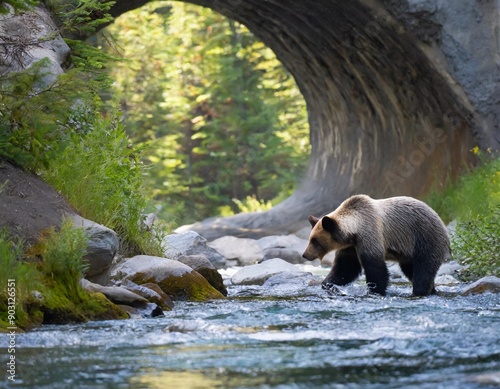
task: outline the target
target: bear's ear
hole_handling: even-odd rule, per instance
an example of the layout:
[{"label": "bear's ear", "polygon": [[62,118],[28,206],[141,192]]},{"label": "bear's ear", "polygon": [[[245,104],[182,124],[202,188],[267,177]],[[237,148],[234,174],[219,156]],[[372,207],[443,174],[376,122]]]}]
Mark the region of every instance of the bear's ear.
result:
[{"label": "bear's ear", "polygon": [[313,228],[317,223],[319,220],[320,219],[314,216],[310,215],[309,217],[308,215],[308,220],[310,223]]},{"label": "bear's ear", "polygon": [[327,216],[326,216],[322,218],[322,226],[325,231],[327,231],[331,233],[335,232],[338,228],[338,224],[337,224],[336,220],[333,219]]}]

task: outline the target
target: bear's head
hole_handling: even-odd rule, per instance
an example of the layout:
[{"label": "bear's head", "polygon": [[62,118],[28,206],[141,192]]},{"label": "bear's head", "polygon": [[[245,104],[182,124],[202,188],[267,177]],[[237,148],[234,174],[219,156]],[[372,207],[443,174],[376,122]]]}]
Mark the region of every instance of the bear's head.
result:
[{"label": "bear's head", "polygon": [[325,216],[320,219],[314,216],[309,216],[308,219],[312,227],[309,239],[309,243],[302,257],[311,261],[317,258],[322,260],[325,255],[331,251],[341,249],[347,246],[345,242],[343,242],[343,234],[339,227],[338,222],[333,218],[329,216]]}]

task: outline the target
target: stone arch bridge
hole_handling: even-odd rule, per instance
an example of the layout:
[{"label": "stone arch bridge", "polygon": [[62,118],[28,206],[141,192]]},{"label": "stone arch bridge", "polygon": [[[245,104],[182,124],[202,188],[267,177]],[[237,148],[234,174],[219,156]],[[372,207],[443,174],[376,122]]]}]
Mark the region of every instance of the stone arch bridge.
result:
[{"label": "stone arch bridge", "polygon": [[[242,214],[227,218],[211,219],[189,226],[209,239],[228,234],[253,237],[269,234],[293,232],[305,226],[308,214],[320,215],[331,211],[344,199],[353,193],[365,193],[375,197],[402,195],[421,197],[434,187],[441,187],[446,180],[457,176],[466,164],[474,163],[470,149],[476,146],[498,150],[500,145],[500,0],[227,0],[189,0],[189,2],[210,8],[245,25],[276,53],[277,57],[293,75],[307,103],[312,151],[306,174],[298,188],[292,196],[269,211],[256,214]],[[118,0],[111,12],[115,16],[146,4],[147,0]]]}]

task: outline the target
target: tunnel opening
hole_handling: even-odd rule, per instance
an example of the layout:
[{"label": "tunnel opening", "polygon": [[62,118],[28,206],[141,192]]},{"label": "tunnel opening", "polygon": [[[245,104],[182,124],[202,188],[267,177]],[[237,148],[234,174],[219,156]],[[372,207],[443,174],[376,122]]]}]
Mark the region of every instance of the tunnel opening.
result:
[{"label": "tunnel opening", "polygon": [[227,216],[242,211],[267,209],[290,195],[303,176],[309,154],[309,129],[304,100],[293,79],[269,49],[244,26],[207,8],[180,2],[152,2],[115,18],[114,23],[101,31],[97,38],[99,46],[111,55],[119,55],[125,61],[116,61],[109,71],[113,80],[112,101],[119,101],[125,126],[133,143],[146,146],[142,158],[146,165],[145,189],[153,203],[148,209],[170,224],[180,225],[219,215]]},{"label": "tunnel opening", "polygon": [[[306,176],[296,191],[287,199],[267,212],[236,215],[232,217],[206,220],[189,227],[210,239],[227,234],[250,237],[293,232],[305,226],[308,214],[322,215],[330,211],[351,194],[364,193],[378,198],[399,195],[420,197],[458,175],[465,165],[472,163],[470,148],[483,142],[481,130],[468,100],[454,88],[446,77],[431,61],[422,48],[422,42],[390,12],[390,2],[380,3],[369,1],[258,1],[192,0],[191,3],[210,8],[245,25],[270,48],[294,77],[307,105],[312,149]],[[143,0],[134,2],[118,1],[112,11],[115,16],[147,2]]]}]

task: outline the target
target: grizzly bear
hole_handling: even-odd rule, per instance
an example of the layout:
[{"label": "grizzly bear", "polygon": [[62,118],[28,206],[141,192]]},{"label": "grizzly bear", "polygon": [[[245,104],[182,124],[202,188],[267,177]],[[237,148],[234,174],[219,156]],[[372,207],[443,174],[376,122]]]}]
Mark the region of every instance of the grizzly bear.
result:
[{"label": "grizzly bear", "polygon": [[395,197],[377,200],[365,195],[354,195],[343,202],[336,210],[320,219],[309,215],[309,221],[312,226],[308,245],[303,255],[306,260],[322,259],[328,252],[336,250],[332,269],[323,282],[323,286],[346,285],[356,280],[364,269],[369,292],[385,295],[389,279],[389,275],[385,260],[397,261],[403,273],[412,283],[414,296],[426,296],[435,292],[434,279],[442,262],[451,258],[449,237],[445,226],[436,212],[422,201],[409,197]]}]

